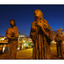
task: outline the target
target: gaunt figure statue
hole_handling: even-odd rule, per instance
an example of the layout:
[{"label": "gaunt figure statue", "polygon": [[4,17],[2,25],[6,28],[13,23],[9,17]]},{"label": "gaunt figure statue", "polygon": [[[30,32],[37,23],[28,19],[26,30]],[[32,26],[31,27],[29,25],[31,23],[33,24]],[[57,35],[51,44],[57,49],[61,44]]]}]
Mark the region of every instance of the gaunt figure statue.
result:
[{"label": "gaunt figure statue", "polygon": [[33,59],[50,59],[51,58],[51,54],[49,44],[51,40],[50,38],[52,37],[50,37],[51,33],[51,28],[48,23],[44,18],[43,20],[43,12],[42,14],[41,10],[37,9],[34,11],[35,19],[32,23],[31,28],[30,36],[34,44],[33,51]]},{"label": "gaunt figure statue", "polygon": [[62,43],[63,39],[62,36],[62,32],[61,27],[58,31],[57,29],[57,33],[55,39],[57,43],[57,57],[61,58],[63,54],[62,53],[62,45],[63,47]]},{"label": "gaunt figure statue", "polygon": [[7,36],[9,45],[9,59],[16,59],[17,48],[18,44],[18,28],[16,27],[15,20],[12,19],[8,22],[10,22],[11,27],[7,29],[6,33],[4,34]]}]

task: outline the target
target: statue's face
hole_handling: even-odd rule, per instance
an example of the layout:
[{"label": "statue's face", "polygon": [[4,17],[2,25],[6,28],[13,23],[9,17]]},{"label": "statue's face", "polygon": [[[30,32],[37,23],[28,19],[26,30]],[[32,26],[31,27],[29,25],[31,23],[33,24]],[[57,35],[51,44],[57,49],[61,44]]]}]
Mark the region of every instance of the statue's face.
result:
[{"label": "statue's face", "polygon": [[14,21],[10,21],[10,25],[13,26],[14,26]]},{"label": "statue's face", "polygon": [[42,14],[40,10],[35,10],[34,15],[35,13],[35,17],[38,17],[42,15],[40,14]]}]

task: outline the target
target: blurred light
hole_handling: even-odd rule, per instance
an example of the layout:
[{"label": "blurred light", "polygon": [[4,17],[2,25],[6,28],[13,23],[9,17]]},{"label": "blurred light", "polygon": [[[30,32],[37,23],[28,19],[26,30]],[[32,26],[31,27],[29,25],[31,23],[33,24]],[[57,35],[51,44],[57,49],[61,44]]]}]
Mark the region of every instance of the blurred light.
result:
[{"label": "blurred light", "polygon": [[58,43],[54,41],[54,40],[50,43],[56,43]]},{"label": "blurred light", "polygon": [[25,42],[25,40],[22,41]]},{"label": "blurred light", "polygon": [[23,50],[23,46],[22,44],[22,48]]},{"label": "blurred light", "polygon": [[5,46],[4,45],[2,53],[3,52],[5,51]]},{"label": "blurred light", "polygon": [[27,46],[27,43],[24,43],[24,46]]},{"label": "blurred light", "polygon": [[56,41],[55,43],[57,43]]},{"label": "blurred light", "polygon": [[20,50],[19,46],[17,49],[18,50]]},{"label": "blurred light", "polygon": [[4,38],[0,39],[3,40],[4,40]]},{"label": "blurred light", "polygon": [[34,44],[31,44],[32,47]]},{"label": "blurred light", "polygon": [[19,37],[25,37],[25,35],[19,35]]},{"label": "blurred light", "polygon": [[64,41],[62,42],[63,44],[64,46]]}]

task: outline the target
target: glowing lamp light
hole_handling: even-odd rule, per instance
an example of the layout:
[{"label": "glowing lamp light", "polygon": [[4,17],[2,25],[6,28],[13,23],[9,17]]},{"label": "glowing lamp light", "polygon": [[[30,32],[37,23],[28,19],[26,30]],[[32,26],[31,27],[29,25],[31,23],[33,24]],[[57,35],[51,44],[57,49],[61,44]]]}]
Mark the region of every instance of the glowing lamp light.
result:
[{"label": "glowing lamp light", "polygon": [[19,46],[17,49],[18,50],[20,50]]},{"label": "glowing lamp light", "polygon": [[4,38],[0,39],[3,40],[4,40]]},{"label": "glowing lamp light", "polygon": [[4,45],[2,53],[3,52],[5,51],[5,46]]}]

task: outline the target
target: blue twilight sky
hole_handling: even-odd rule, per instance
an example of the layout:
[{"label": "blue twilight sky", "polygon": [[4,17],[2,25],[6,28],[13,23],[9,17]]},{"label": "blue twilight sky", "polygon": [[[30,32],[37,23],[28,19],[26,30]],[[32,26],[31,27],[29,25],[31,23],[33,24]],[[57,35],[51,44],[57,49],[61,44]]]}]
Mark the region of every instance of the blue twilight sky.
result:
[{"label": "blue twilight sky", "polygon": [[18,28],[19,32],[23,34],[28,35],[30,34],[30,31],[31,25],[34,19],[34,11],[35,9],[39,9],[43,12],[43,16],[45,20],[46,19],[50,25],[53,29],[53,30],[58,29],[61,27],[64,29],[64,5],[0,5],[0,35],[3,36],[5,35],[5,31],[10,27],[9,22],[10,19],[14,19],[16,21],[16,25]]}]

